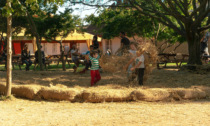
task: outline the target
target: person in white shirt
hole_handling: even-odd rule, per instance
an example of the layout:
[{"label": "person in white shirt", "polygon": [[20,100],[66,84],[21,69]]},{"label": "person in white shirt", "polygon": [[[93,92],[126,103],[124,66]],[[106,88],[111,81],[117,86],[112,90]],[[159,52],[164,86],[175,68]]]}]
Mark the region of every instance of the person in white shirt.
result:
[{"label": "person in white shirt", "polygon": [[145,52],[141,51],[137,51],[136,54],[137,57],[135,59],[135,66],[131,68],[131,72],[132,71],[136,70],[137,74],[137,78],[139,83],[139,85],[143,85],[143,79],[145,67],[144,63],[145,59],[143,53]]},{"label": "person in white shirt", "polygon": [[144,51],[142,49],[138,49],[138,51],[136,51],[136,56],[134,58],[133,57],[129,63],[133,63],[131,62],[135,61],[135,65],[131,67],[133,68],[129,69],[132,71],[136,71],[137,75],[137,77],[139,85],[143,85],[143,79],[145,67],[144,63],[145,59],[143,53],[144,55]]}]

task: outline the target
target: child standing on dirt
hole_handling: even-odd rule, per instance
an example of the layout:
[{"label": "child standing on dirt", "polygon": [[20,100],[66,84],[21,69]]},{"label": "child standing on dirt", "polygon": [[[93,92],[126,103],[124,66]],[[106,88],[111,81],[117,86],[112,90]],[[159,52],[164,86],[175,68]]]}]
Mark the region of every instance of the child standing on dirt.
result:
[{"label": "child standing on dirt", "polygon": [[143,52],[144,54],[143,50],[138,50],[136,53],[136,57],[132,59],[135,61],[135,66],[131,68],[131,71],[134,71],[135,70],[137,74],[137,77],[139,85],[143,85],[143,79],[145,67],[144,62],[145,59],[144,58]]},{"label": "child standing on dirt", "polygon": [[89,58],[91,62],[91,86],[94,86],[100,79],[101,81],[101,77],[99,71],[99,59],[100,57],[96,51],[91,51],[93,52],[90,52]]}]

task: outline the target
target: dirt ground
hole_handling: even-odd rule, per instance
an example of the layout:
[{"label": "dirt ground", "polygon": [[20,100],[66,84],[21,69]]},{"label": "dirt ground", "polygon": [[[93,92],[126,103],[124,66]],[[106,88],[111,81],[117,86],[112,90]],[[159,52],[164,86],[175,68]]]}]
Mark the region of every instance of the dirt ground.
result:
[{"label": "dirt ground", "polygon": [[[45,86],[56,85],[70,87],[90,87],[90,75],[89,71],[85,74],[73,74],[71,70],[69,71],[41,71],[43,72],[37,71],[26,71],[14,70],[13,73],[13,83],[16,85],[40,85]],[[190,73],[186,71],[178,71],[178,69],[163,69],[159,70],[155,69],[144,84],[144,87],[153,88],[175,88],[182,87],[187,88],[193,86],[210,86],[210,73],[204,74],[200,74]],[[109,88],[115,88],[120,86],[123,87],[127,87],[132,86],[131,84],[127,83],[126,73],[101,73],[102,79],[97,85],[98,86],[105,86]],[[0,71],[0,83],[6,83],[6,71]]]},{"label": "dirt ground", "polygon": [[[187,101],[184,100],[176,102],[143,102],[103,103],[99,103],[95,104],[91,103],[80,103],[60,102],[38,101],[32,101],[14,98],[12,101],[0,101],[0,126],[21,126],[19,125],[32,126],[58,126],[81,125],[133,125],[162,125],[160,126],[169,125],[181,125],[185,126],[192,125],[202,125],[206,126],[210,124],[210,100],[208,99],[195,101],[191,100]],[[90,88],[90,75],[87,73],[82,75],[78,74],[73,74],[72,71],[46,71],[42,72],[38,71],[25,71],[13,70],[13,84],[18,85],[32,85],[51,86],[83,88]],[[210,86],[210,74],[197,74],[184,71],[179,71],[176,69],[163,69],[161,70],[154,70],[142,88],[180,88],[178,87],[188,88],[194,86]],[[127,88],[131,85],[126,82],[126,75],[122,73],[101,73],[102,79],[97,85],[95,89],[103,87],[108,88]],[[6,83],[6,71],[0,71],[0,83]]]},{"label": "dirt ground", "polygon": [[193,101],[171,102],[167,103],[161,102],[140,102],[118,103],[102,103],[98,104],[88,103],[80,103],[58,102],[35,101],[31,101],[20,99],[14,99],[11,101],[0,101],[0,125],[3,126],[73,126],[82,125],[87,126],[92,125],[115,126],[120,126],[124,125],[127,126],[131,125],[135,126],[139,125],[141,126],[146,125],[169,126],[202,126],[208,126],[210,123],[210,101]]}]

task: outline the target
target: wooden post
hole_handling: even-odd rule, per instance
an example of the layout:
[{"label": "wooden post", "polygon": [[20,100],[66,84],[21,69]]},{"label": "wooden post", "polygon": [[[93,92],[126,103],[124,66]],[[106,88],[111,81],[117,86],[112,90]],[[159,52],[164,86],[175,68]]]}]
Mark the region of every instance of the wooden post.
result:
[{"label": "wooden post", "polygon": [[[9,16],[7,18],[7,75],[6,90],[6,96],[10,96],[11,94],[12,78],[12,13],[10,12]],[[10,0],[7,0],[7,4],[9,8],[11,8],[11,4]]]},{"label": "wooden post", "polygon": [[33,36],[32,45],[33,43],[33,47],[34,55],[37,50],[36,38],[34,37]]}]

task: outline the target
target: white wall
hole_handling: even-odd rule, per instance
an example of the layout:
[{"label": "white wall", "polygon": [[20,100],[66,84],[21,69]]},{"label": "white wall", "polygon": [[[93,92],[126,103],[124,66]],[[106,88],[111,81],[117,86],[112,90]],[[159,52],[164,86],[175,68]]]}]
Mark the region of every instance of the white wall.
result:
[{"label": "white wall", "polygon": [[[58,43],[42,43],[41,46],[42,44],[42,49],[45,53],[46,57],[48,55],[60,55],[60,44]],[[79,53],[83,53],[89,50],[88,49],[88,48],[86,43],[77,43],[79,49]],[[31,52],[32,55],[34,53],[32,53],[33,51],[33,45],[31,43],[27,43],[29,44],[29,49]],[[69,50],[70,48],[70,43],[62,43],[63,46],[66,47],[64,46],[69,46]]]},{"label": "white wall", "polygon": [[30,54],[34,54],[33,45],[32,43],[26,43],[26,45],[27,45],[30,52]]},{"label": "white wall", "polygon": [[[112,39],[111,38],[112,43],[111,48],[112,54],[116,54],[114,53],[120,48],[121,42],[121,38],[120,37],[116,37]],[[106,51],[106,41],[108,40],[103,39],[102,42],[102,47],[103,45],[102,49],[103,47],[103,53],[106,53],[107,49]],[[131,42],[135,40],[132,38],[128,38]],[[140,38],[136,36],[135,39],[139,40],[142,38]]]},{"label": "white wall", "polygon": [[79,53],[83,53],[88,51],[88,48],[87,43],[79,43]]},{"label": "white wall", "polygon": [[46,57],[48,55],[60,55],[60,44],[58,43],[42,43],[41,46],[42,44],[42,49],[45,53]]}]

